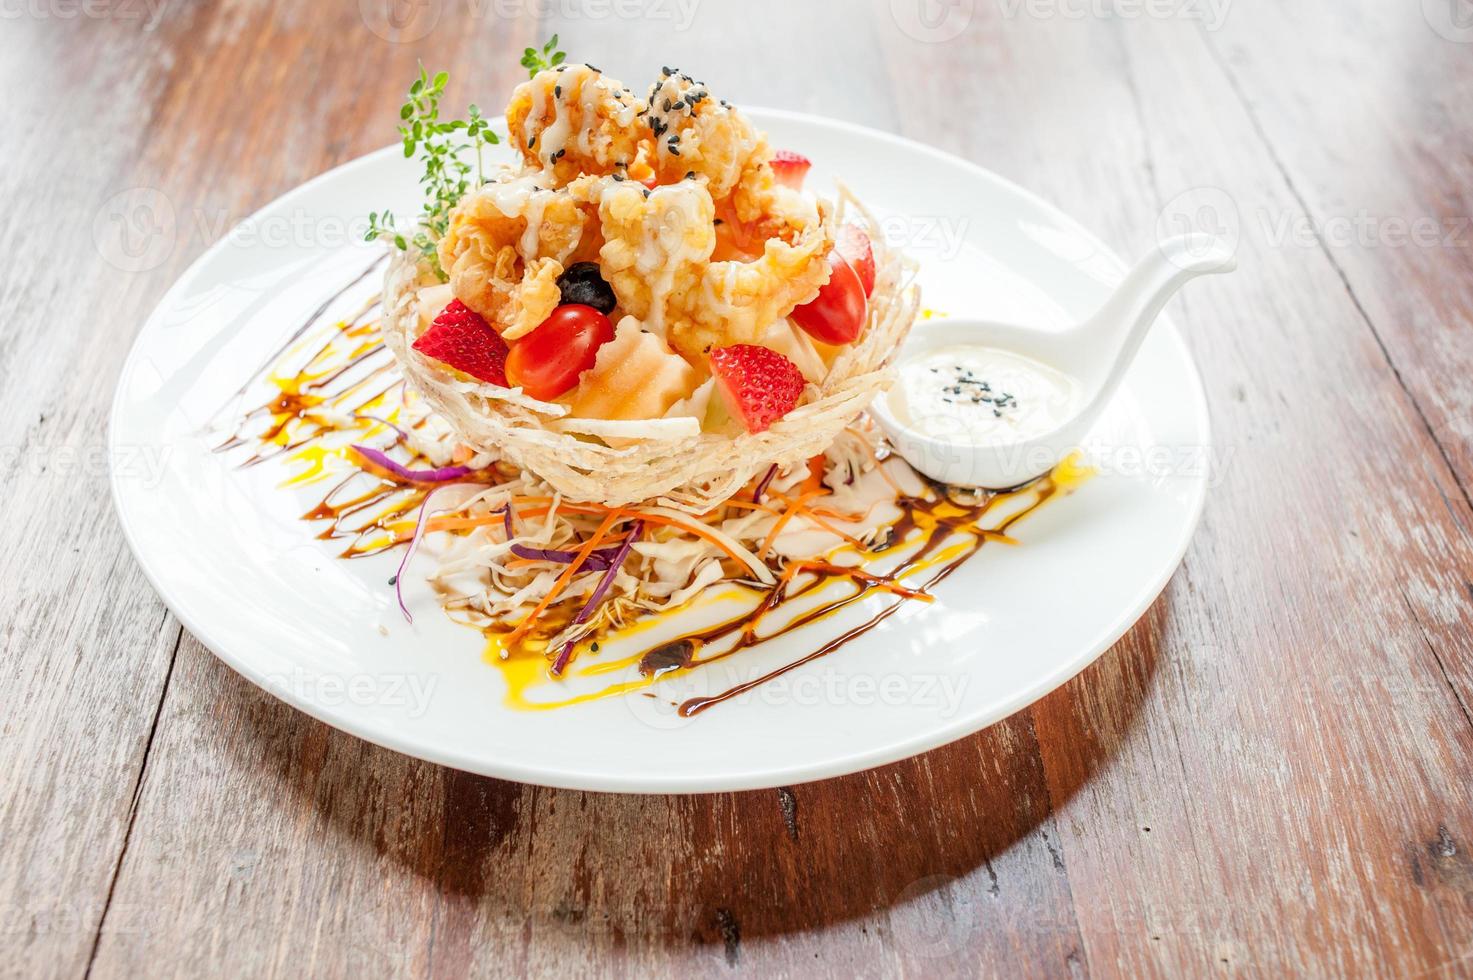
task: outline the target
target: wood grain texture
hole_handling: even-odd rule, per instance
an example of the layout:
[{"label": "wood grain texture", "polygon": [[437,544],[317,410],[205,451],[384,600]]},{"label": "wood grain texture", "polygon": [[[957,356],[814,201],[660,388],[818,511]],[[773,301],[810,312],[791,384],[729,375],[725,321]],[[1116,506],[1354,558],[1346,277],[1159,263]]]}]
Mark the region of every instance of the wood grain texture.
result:
[{"label": "wood grain texture", "polygon": [[[1473,46],[1450,40],[1411,3],[1181,4],[1173,16],[1095,16],[1088,5],[953,3],[970,20],[961,34],[936,42],[896,3],[649,3],[627,20],[622,6],[430,2],[401,7],[395,28],[375,3],[121,4],[67,19],[37,7],[0,30],[2,247],[15,259],[0,288],[0,449],[15,459],[0,646],[0,972],[9,975],[863,975],[1459,975],[1473,965],[1473,592],[1469,246],[1452,241],[1397,248],[1388,216],[1450,229],[1467,216]],[[959,743],[877,771],[778,791],[661,799],[551,791],[469,776],[372,747],[296,713],[238,678],[178,628],[127,556],[97,459],[113,380],[142,317],[189,261],[248,213],[308,177],[387,142],[403,82],[418,60],[453,71],[458,98],[502,92],[518,77],[517,51],[556,29],[570,49],[631,80],[670,62],[692,67],[738,102],[788,106],[891,129],[968,157],[1051,199],[1132,255],[1178,219],[1223,224],[1239,239],[1240,273],[1200,283],[1172,307],[1203,369],[1221,461],[1204,521],[1181,570],[1147,616],[1095,666],[1031,709]],[[107,200],[141,187],[175,215],[166,246],[140,260],[111,246]],[[1374,232],[1342,242],[1334,228],[1364,211]]]}]

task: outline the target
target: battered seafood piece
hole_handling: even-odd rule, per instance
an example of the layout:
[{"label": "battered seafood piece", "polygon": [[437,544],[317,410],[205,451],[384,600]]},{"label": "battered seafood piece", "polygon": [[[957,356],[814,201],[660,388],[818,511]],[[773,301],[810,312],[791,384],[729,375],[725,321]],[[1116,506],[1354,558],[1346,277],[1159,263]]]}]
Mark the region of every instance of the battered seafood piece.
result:
[{"label": "battered seafood piece", "polygon": [[773,184],[769,162],[772,154],[763,134],[727,103],[713,100],[704,84],[667,70],[663,78],[651,87],[647,120],[653,141],[650,163],[661,183],[675,182],[690,173],[705,179],[714,200],[725,200],[740,186],[744,188],[743,198],[752,198],[741,212],[743,220],[752,220],[761,213],[757,193]]},{"label": "battered seafood piece", "polygon": [[[713,346],[755,342],[797,306],[813,300],[830,275],[824,259],[834,242],[825,210],[774,180],[767,141],[746,119],[687,76],[669,72],[652,87],[649,107],[586,65],[542,72],[516,90],[508,111],[509,125],[529,174],[482,189],[457,208],[439,253],[457,296],[512,341],[533,330],[557,305],[556,281],[575,251],[582,262],[603,241],[595,253],[624,313],[634,316],[697,365]],[[633,165],[636,173],[653,169],[644,187],[625,176]]]},{"label": "battered seafood piece", "polygon": [[470,194],[452,211],[448,231],[438,244],[438,256],[457,298],[488,321],[508,341],[524,336],[543,322],[561,303],[557,280],[567,266],[597,255],[601,240],[597,214],[564,191],[548,189],[545,174],[536,173],[484,185]]},{"label": "battered seafood piece", "polygon": [[601,196],[599,215],[605,242],[599,253],[604,276],[612,287],[622,309],[644,322],[647,328],[675,342],[665,313],[673,297],[688,295],[699,290],[715,244],[714,203],[704,184],[691,180],[650,190],[627,182],[606,189]]},{"label": "battered seafood piece", "polygon": [[618,83],[588,65],[572,64],[541,72],[515,89],[506,112],[510,138],[529,169],[551,170],[554,186],[563,186],[581,175],[606,175],[632,167],[652,136],[644,116],[647,105]]},{"label": "battered seafood piece", "polygon": [[[471,180],[466,162],[449,163],[438,143],[427,162],[426,180],[437,189],[420,230],[385,278],[386,340],[409,380],[468,447],[535,474],[569,500],[619,504],[657,499],[667,506],[702,514],[765,472],[810,460],[836,440],[891,378],[889,362],[915,315],[913,267],[878,237],[876,218],[841,185],[835,204],[803,190],[812,161],[792,149],[774,150],[758,127],[691,77],[666,68],[643,100],[589,65],[564,64],[546,49],[522,60],[535,74],[513,92],[506,115],[515,162],[488,171],[470,192],[443,193],[443,178]],[[435,123],[437,103],[411,94],[410,110]],[[478,114],[465,128],[477,154],[484,145]],[[418,85],[439,94],[439,82],[423,73]],[[414,147],[413,125],[400,128],[408,148]]]},{"label": "battered seafood piece", "polygon": [[672,345],[691,358],[714,347],[740,343],[756,344],[771,325],[783,321],[797,306],[813,301],[831,276],[826,257],[835,243],[826,205],[814,205],[787,188],[773,188],[769,216],[758,222],[755,240],[763,242],[759,256],[752,261],[732,260],[709,263],[703,271],[698,289],[673,294],[667,315],[670,321],[668,333]]}]

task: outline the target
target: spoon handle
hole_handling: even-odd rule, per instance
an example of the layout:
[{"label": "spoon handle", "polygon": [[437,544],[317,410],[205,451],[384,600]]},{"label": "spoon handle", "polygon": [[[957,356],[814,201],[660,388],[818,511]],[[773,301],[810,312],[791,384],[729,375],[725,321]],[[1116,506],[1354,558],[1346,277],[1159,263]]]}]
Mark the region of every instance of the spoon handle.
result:
[{"label": "spoon handle", "polygon": [[1077,342],[1095,347],[1102,359],[1114,351],[1108,375],[1098,390],[1097,399],[1108,399],[1123,377],[1148,332],[1163,308],[1185,283],[1201,275],[1229,272],[1237,267],[1235,254],[1219,239],[1205,234],[1189,234],[1165,240],[1141,258],[1101,308],[1076,329]]}]

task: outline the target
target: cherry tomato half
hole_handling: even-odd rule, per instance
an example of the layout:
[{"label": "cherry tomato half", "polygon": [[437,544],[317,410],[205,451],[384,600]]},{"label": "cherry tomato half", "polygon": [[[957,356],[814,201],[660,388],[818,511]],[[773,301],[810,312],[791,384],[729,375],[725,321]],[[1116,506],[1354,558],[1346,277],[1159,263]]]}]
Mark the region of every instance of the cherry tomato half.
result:
[{"label": "cherry tomato half", "polygon": [[568,304],[559,307],[535,330],[514,342],[506,358],[505,371],[511,385],[520,387],[530,396],[544,401],[554,399],[574,387],[580,374],[594,365],[597,349],[614,338],[614,329],[608,317],[588,305]]},{"label": "cherry tomato half", "polygon": [[831,274],[829,282],[822,287],[816,300],[794,309],[792,317],[802,329],[819,341],[832,345],[852,343],[862,332],[867,315],[867,300],[861,279],[849,262],[836,249],[828,255]]}]

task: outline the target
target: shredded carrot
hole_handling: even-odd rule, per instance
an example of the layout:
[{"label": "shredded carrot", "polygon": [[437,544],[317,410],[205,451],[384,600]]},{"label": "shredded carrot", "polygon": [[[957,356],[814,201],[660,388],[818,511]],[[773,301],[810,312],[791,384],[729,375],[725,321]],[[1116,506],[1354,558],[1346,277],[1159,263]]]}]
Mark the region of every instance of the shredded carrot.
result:
[{"label": "shredded carrot", "polygon": [[696,524],[690,524],[660,515],[654,515],[638,512],[639,518],[647,522],[680,528],[698,536],[716,546],[734,560],[743,565],[747,565],[747,560],[733,550],[717,536],[708,530]]},{"label": "shredded carrot", "polygon": [[818,571],[833,575],[841,575],[859,580],[891,592],[904,598],[916,599],[927,602],[934,602],[934,597],[925,592],[911,589],[901,585],[893,579],[875,575],[857,568],[835,565],[825,562],[809,560],[793,562],[789,567],[800,567],[806,570]]},{"label": "shredded carrot", "polygon": [[[697,523],[689,523],[662,515],[652,514],[633,509],[614,509],[598,504],[571,504],[563,501],[558,507],[563,512],[599,515],[618,513],[628,518],[636,518],[650,524],[677,527],[713,544],[732,559],[744,565],[747,561],[710,530]],[[437,518],[428,525],[428,530],[447,530],[473,528],[501,522],[503,517],[498,513],[472,518]],[[531,519],[544,516],[551,510],[551,506],[545,506],[516,511],[518,519]],[[519,504],[551,503],[552,497],[515,497],[512,503]]]},{"label": "shredded carrot", "polygon": [[569,564],[532,611],[503,641],[508,648],[520,641],[535,624],[540,615],[547,609],[613,527],[626,516],[620,509],[609,510],[597,529],[583,545]]},{"label": "shredded carrot", "polygon": [[847,427],[846,431],[856,435],[862,448],[874,463],[881,475],[897,494],[902,497],[907,496],[905,492],[888,472],[873,447],[863,435],[852,427]]},{"label": "shredded carrot", "polygon": [[711,511],[706,512],[703,517],[713,514],[722,507],[732,507],[740,509],[764,511],[776,514],[777,510],[767,505],[746,500],[734,499],[730,499]]},{"label": "shredded carrot", "polygon": [[782,530],[793,517],[797,515],[800,510],[807,501],[822,495],[822,491],[810,491],[800,494],[796,499],[786,500],[788,506],[774,524],[756,554],[759,560],[763,559]]},{"label": "shredded carrot", "polygon": [[502,522],[503,517],[499,514],[485,517],[465,517],[461,518],[449,517],[439,517],[431,519],[427,524],[427,531],[461,530],[474,528]]},{"label": "shredded carrot", "polygon": [[832,508],[816,507],[807,509],[808,513],[828,518],[852,523],[865,521],[873,510],[875,505],[871,504],[864,512],[856,514],[842,512]]},{"label": "shredded carrot", "polygon": [[804,507],[802,515],[817,524],[825,530],[837,536],[848,543],[857,547],[863,548],[863,542],[859,539],[840,530],[829,523],[813,509]]},{"label": "shredded carrot", "polygon": [[825,492],[822,481],[825,470],[825,456],[821,453],[807,459],[809,474],[800,487],[800,491],[804,493],[816,492],[820,493]]}]

